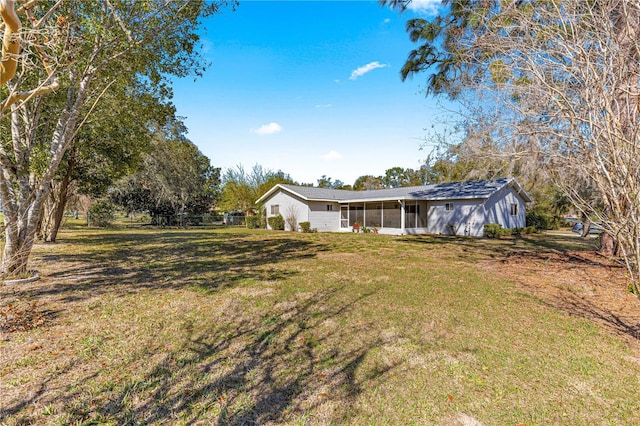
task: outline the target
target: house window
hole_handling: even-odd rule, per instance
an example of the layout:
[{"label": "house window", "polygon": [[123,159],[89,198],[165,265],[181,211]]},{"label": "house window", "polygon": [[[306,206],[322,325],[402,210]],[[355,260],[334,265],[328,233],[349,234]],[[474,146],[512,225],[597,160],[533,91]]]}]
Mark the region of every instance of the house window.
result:
[{"label": "house window", "polygon": [[279,205],[270,205],[271,215],[278,215],[279,213]]},{"label": "house window", "polygon": [[453,211],[454,209],[454,203],[452,202],[449,202],[445,203],[445,210],[448,211]]},{"label": "house window", "polygon": [[513,216],[517,216],[518,214],[518,204],[512,203],[510,206],[510,215]]},{"label": "house window", "polygon": [[333,205],[329,204],[327,204],[326,207],[326,211],[333,211]]}]

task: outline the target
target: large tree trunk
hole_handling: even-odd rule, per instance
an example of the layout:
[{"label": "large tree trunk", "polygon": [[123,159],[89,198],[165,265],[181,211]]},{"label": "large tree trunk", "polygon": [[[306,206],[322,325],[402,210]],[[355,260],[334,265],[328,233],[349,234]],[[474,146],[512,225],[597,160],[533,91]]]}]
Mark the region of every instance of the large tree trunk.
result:
[{"label": "large tree trunk", "polygon": [[32,219],[22,223],[18,222],[10,223],[5,227],[5,247],[3,253],[1,273],[3,277],[22,274],[27,272],[28,260],[32,250],[37,230],[37,222]]},{"label": "large tree trunk", "polygon": [[13,167],[3,166],[0,175],[0,192],[3,202],[5,226],[5,245],[0,273],[4,277],[23,273],[28,270],[28,261],[33,247],[44,208],[44,202],[49,194],[51,182],[66,150],[69,146],[92,75],[88,73],[79,82],[77,91],[72,88],[68,89],[66,106],[59,118],[51,140],[51,159],[41,177],[34,176],[30,170],[30,160],[23,147],[36,145],[34,141],[28,139],[35,134],[27,134],[22,131],[21,122],[22,117],[15,105],[11,106],[11,129],[16,161]]},{"label": "large tree trunk", "polygon": [[68,193],[70,185],[72,181],[71,177],[76,163],[74,154],[69,155],[68,165],[66,173],[59,186],[59,192],[54,202],[53,209],[52,220],[48,228],[50,229],[45,229],[45,241],[55,243],[57,238],[58,233],[62,223],[68,198]]},{"label": "large tree trunk", "polygon": [[582,221],[583,225],[582,231],[581,233],[581,237],[585,238],[589,236],[590,229],[591,227],[591,223],[590,219],[586,218]]},{"label": "large tree trunk", "polygon": [[[41,196],[29,197],[29,199],[23,199],[21,203],[9,202],[4,204],[5,236],[5,245],[0,269],[0,273],[3,277],[27,273],[28,260],[33,247],[42,213],[44,190]],[[12,192],[5,179],[0,179],[0,191],[3,195],[3,199],[7,199],[6,195]]]},{"label": "large tree trunk", "polygon": [[608,232],[603,232],[601,235],[600,249],[599,247],[598,253],[605,256],[612,257],[618,255],[618,243],[616,239],[611,236]]}]

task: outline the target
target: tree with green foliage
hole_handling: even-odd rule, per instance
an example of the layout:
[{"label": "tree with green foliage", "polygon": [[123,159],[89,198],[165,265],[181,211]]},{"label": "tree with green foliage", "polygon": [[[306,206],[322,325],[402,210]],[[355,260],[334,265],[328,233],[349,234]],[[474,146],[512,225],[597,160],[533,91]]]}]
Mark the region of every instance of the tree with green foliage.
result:
[{"label": "tree with green foliage", "polygon": [[123,179],[109,194],[111,201],[125,208],[129,214],[136,211],[147,211],[154,217],[169,216],[172,221],[187,214],[199,215],[208,212],[219,197],[220,169],[212,167],[208,158],[201,153],[195,145],[183,136],[182,131],[172,132],[157,131],[151,143],[151,151],[143,155],[142,163],[136,173]]},{"label": "tree with green foliage", "polygon": [[256,202],[259,198],[274,186],[278,184],[296,184],[289,175],[281,171],[274,171],[266,169],[259,165],[255,165],[248,173],[240,163],[235,167],[226,170],[222,178],[223,186],[220,206],[223,210],[230,211],[240,211],[249,216],[253,215],[260,210],[260,206]]},{"label": "tree with green foliage", "polygon": [[360,191],[368,190],[383,189],[384,185],[381,177],[377,177],[372,175],[364,175],[357,178],[353,185],[353,190]]},{"label": "tree with green foliage", "polygon": [[383,183],[386,188],[396,188],[404,186],[408,180],[408,176],[405,169],[401,167],[392,167],[394,168],[387,169],[383,178]]},{"label": "tree with green foliage", "polygon": [[351,186],[346,184],[342,181],[338,179],[333,182],[332,178],[324,175],[319,179],[317,181],[317,187],[321,188],[338,189],[350,190]]},{"label": "tree with green foliage", "polygon": [[[0,12],[4,26],[0,119],[0,194],[4,208],[5,243],[0,274],[4,276],[25,272],[52,183],[66,152],[105,96],[114,87],[135,87],[120,84],[121,79],[136,83],[136,87],[161,99],[170,99],[169,77],[202,73],[204,63],[198,53],[200,19],[215,13],[223,3],[200,0],[173,0],[127,1],[97,0],[89,2],[31,1],[16,10],[13,0],[2,0]],[[19,26],[22,19],[29,23],[20,30]],[[54,97],[59,101],[48,100]]]},{"label": "tree with green foliage", "polygon": [[395,167],[386,170],[384,176],[379,176],[367,175],[361,176],[354,181],[353,190],[357,191],[368,190],[414,186],[419,186],[427,184],[427,169],[425,165],[417,169],[397,167]]},{"label": "tree with green foliage", "polygon": [[[636,292],[640,289],[640,164],[637,160],[640,156],[640,3],[620,0],[586,1],[578,0],[552,1],[444,0],[444,13],[430,20],[414,18],[406,23],[410,39],[419,44],[410,54],[400,73],[403,79],[425,71],[429,73],[427,88],[429,94],[442,94],[464,102],[473,120],[471,135],[499,146],[497,154],[518,158],[531,158],[533,166],[543,169],[579,212],[601,222],[604,229],[602,251],[606,254],[619,254],[625,260]],[[584,198],[580,186],[585,183],[594,188],[602,204]],[[381,1],[402,9],[406,7],[406,0]]]},{"label": "tree with green foliage", "polygon": [[67,207],[67,200],[73,196],[87,195],[94,199],[98,199],[106,195],[107,191],[118,179],[135,172],[142,159],[142,155],[152,149],[148,141],[153,137],[154,128],[165,125],[175,120],[175,107],[151,94],[141,91],[135,92],[133,87],[113,87],[107,92],[92,114],[92,118],[79,131],[66,152],[51,183],[51,189],[45,203],[42,224],[40,232],[44,241],[55,242]]}]

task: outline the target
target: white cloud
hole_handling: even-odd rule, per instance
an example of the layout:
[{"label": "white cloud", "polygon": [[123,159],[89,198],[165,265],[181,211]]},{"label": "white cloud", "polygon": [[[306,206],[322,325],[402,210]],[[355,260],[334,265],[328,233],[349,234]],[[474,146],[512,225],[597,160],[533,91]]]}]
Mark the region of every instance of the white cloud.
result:
[{"label": "white cloud", "polygon": [[436,15],[438,12],[442,4],[442,0],[413,0],[407,4],[407,9],[411,10],[416,13],[421,13],[431,15]]},{"label": "white cloud", "polygon": [[284,128],[279,124],[275,122],[272,122],[261,126],[257,129],[250,129],[250,133],[255,133],[262,136],[262,135],[266,135],[275,134],[281,132]]},{"label": "white cloud", "polygon": [[324,109],[333,107],[332,106],[332,104],[319,104],[315,105],[315,108],[320,109]]},{"label": "white cloud", "polygon": [[356,69],[352,71],[350,78],[350,80],[355,80],[359,77],[375,69],[380,68],[384,68],[388,66],[387,64],[382,64],[378,61],[374,61],[367,64]]},{"label": "white cloud", "polygon": [[391,21],[391,19],[389,18],[385,18],[387,19],[384,19],[383,23],[386,24],[390,23]]},{"label": "white cloud", "polygon": [[322,158],[325,160],[331,161],[332,160],[339,160],[343,158],[343,156],[339,153],[334,150],[331,150],[330,152],[324,155],[322,155]]}]

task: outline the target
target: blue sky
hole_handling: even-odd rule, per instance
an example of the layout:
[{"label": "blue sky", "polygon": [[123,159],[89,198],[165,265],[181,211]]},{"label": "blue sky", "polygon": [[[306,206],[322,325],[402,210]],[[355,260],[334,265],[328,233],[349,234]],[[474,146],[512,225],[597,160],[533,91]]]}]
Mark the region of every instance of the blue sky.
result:
[{"label": "blue sky", "polygon": [[174,102],[189,131],[187,135],[211,161],[212,165],[225,169],[240,164],[249,170],[255,163],[272,170],[281,170],[300,183],[315,183],[323,174],[351,185],[362,174],[382,175],[386,169],[396,166],[418,168],[429,150],[419,150],[432,126],[438,126],[447,114],[434,99],[426,98],[424,94],[426,75],[402,82],[399,72],[412,46],[404,29],[406,20],[417,16],[428,17],[435,12],[434,1],[414,2],[415,9],[400,14],[373,1],[242,1],[235,12],[228,9],[206,21],[206,30],[203,37],[206,58],[212,63],[203,77],[179,79],[174,86]]}]

